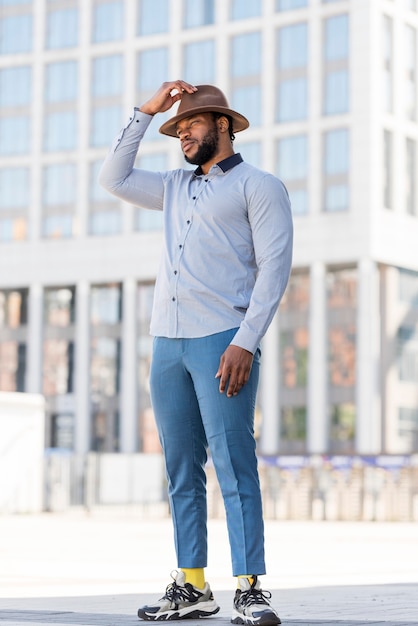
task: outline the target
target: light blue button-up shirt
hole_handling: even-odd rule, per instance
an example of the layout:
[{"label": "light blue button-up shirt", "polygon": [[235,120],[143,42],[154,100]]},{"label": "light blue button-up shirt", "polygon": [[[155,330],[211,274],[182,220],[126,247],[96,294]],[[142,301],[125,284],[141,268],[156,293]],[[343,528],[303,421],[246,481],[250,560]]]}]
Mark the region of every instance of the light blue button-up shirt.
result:
[{"label": "light blue button-up shirt", "polygon": [[234,328],[238,329],[231,343],[254,353],[272,320],[287,284],[291,266],[293,232],[289,198],[284,185],[277,178],[246,163],[236,154],[213,166],[205,176],[198,167],[195,171],[183,169],[160,172],[145,171],[134,167],[139,145],[152,117],[135,109],[132,118],[116,139],[101,169],[100,182],[109,192],[139,207],[163,211],[164,221],[164,245],[156,283],[150,331],[152,335],[173,338],[197,338]]}]

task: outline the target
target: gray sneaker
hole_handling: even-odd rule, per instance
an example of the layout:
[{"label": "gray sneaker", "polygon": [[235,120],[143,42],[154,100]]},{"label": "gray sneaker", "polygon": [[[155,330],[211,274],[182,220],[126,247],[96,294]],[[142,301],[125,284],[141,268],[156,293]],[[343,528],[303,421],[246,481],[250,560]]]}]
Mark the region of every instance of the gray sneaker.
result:
[{"label": "gray sneaker", "polygon": [[253,576],[253,581],[251,585],[249,579],[244,577],[238,579],[240,587],[236,591],[233,606],[233,611],[231,623],[252,626],[262,625],[263,626],[275,626],[281,623],[280,619],[276,612],[271,606],[269,602],[272,594],[268,591],[262,591],[257,576]]},{"label": "gray sneaker", "polygon": [[154,604],[138,608],[138,615],[139,619],[157,621],[187,619],[195,619],[216,614],[220,609],[214,599],[208,583],[206,583],[204,588],[200,590],[189,583],[185,582],[184,572],[175,570],[170,574],[174,581],[167,586],[164,596]]}]

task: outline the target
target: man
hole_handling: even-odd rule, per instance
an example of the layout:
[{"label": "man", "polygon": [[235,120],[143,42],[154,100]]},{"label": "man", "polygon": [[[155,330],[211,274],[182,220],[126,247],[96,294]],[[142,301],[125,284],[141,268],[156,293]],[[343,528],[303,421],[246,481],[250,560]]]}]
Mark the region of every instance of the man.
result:
[{"label": "man", "polygon": [[[164,211],[164,246],[155,290],[151,329],[154,340],[151,374],[151,398],[165,459],[178,568],[163,597],[154,604],[139,608],[138,617],[147,620],[167,620],[204,617],[220,611],[203,573],[207,563],[207,518],[205,465],[209,448],[224,500],[231,553],[233,574],[238,581],[233,604],[232,623],[274,626],[281,621],[269,602],[270,593],[262,590],[257,576],[265,573],[263,516],[253,429],[260,354],[259,345],[276,311],[289,277],[292,249],[292,221],[287,191],[278,179],[245,163],[233,148],[234,134],[250,126],[245,117],[230,108],[225,96],[218,88],[209,85],[193,86],[181,79],[164,83],[149,100],[136,110],[115,142],[102,168],[99,181],[108,191],[137,206]],[[168,110],[179,100],[178,113],[162,125],[159,132],[179,139],[186,161],[197,166],[195,170],[180,169],[159,173],[133,168],[141,140],[153,116]]]}]

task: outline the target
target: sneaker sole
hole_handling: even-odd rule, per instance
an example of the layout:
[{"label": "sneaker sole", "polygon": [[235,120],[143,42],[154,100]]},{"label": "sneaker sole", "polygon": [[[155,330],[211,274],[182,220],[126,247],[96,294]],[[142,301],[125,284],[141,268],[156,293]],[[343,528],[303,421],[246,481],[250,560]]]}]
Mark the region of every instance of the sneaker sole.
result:
[{"label": "sneaker sole", "polygon": [[281,624],[281,620],[277,615],[273,613],[267,612],[266,614],[261,616],[257,619],[253,619],[249,617],[238,615],[233,616],[230,623],[248,626],[276,626]]},{"label": "sneaker sole", "polygon": [[192,610],[186,609],[187,613],[180,610],[166,611],[167,612],[148,613],[140,608],[138,611],[138,617],[143,620],[150,621],[166,621],[186,619],[196,619],[208,617],[219,612],[220,608],[221,607],[217,606],[214,609],[205,609],[207,610],[196,608]]}]

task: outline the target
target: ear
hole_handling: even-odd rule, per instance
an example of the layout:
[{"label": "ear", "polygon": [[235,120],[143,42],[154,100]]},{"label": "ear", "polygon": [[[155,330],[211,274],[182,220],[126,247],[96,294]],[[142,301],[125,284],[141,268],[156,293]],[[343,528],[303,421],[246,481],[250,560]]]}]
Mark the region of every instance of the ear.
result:
[{"label": "ear", "polygon": [[228,132],[229,126],[229,124],[228,119],[224,116],[222,116],[217,119],[217,121],[218,127],[221,132]]}]

